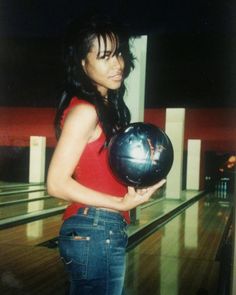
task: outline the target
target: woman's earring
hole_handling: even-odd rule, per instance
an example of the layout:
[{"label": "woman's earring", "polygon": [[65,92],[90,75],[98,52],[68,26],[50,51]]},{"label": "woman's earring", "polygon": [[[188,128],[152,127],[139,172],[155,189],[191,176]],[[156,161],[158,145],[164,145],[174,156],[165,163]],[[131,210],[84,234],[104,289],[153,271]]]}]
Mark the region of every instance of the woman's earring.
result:
[{"label": "woman's earring", "polygon": [[84,58],[81,62],[82,67],[85,73],[87,74],[86,68],[85,66],[85,62]]}]

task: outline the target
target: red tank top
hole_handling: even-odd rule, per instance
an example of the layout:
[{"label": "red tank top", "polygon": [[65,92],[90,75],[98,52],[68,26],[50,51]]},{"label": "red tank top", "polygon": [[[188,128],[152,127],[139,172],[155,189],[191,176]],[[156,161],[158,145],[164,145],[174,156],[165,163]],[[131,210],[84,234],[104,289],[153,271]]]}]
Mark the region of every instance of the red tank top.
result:
[{"label": "red tank top", "polygon": [[[107,149],[105,148],[101,150],[101,148],[104,144],[105,140],[105,135],[103,131],[97,140],[94,141],[87,144],[80,158],[79,162],[76,167],[73,175],[74,179],[83,185],[94,190],[96,190],[106,194],[108,194],[119,197],[123,197],[127,192],[127,187],[120,183],[114,176],[110,168],[108,161],[107,153]],[[87,207],[86,205],[78,203],[71,203],[66,209],[64,214],[63,219],[67,219],[71,216],[76,214],[79,208]],[[63,126],[66,117],[69,111],[75,106],[81,103],[89,104],[88,102],[77,98],[78,97],[73,97],[69,105],[65,110],[63,114],[61,122],[61,126]],[[129,212],[126,211],[121,213],[129,224],[130,221]]]}]

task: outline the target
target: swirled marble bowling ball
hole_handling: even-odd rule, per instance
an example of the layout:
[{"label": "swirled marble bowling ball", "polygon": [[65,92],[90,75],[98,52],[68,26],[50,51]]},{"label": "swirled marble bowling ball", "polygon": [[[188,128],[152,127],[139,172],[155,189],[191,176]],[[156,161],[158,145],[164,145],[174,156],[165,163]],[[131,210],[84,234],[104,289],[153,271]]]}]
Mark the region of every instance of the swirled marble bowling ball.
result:
[{"label": "swirled marble bowling ball", "polygon": [[156,183],[167,176],[173,164],[174,155],[172,143],[166,133],[160,128],[154,125],[141,122],[130,123],[124,130],[119,132],[114,136],[112,138],[108,146],[108,159],[112,172],[118,180],[128,186],[132,186],[136,188],[142,188],[150,186]]}]

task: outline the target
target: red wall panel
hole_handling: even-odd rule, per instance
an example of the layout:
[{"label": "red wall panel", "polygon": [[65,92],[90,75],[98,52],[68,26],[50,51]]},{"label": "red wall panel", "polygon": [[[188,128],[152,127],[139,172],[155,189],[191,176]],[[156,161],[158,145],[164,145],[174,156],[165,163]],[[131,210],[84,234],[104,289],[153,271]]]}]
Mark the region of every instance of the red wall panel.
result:
[{"label": "red wall panel", "polygon": [[[186,149],[187,139],[201,139],[204,144],[202,146],[204,150],[212,150],[221,152],[228,151],[236,151],[236,108],[211,108],[207,109],[186,109],[185,122],[185,147]],[[165,113],[165,109],[145,109],[145,121],[155,124],[162,128],[164,127]]]},{"label": "red wall panel", "polygon": [[0,146],[29,146],[29,136],[46,136],[47,140],[47,146],[54,146],[56,141],[55,140],[53,125],[53,122],[55,114],[55,110],[52,108],[14,108],[0,107]]},{"label": "red wall panel", "polygon": [[[187,139],[202,139],[204,150],[225,151],[236,151],[236,108],[210,108],[208,109],[186,109],[185,126],[185,148],[186,146]],[[56,142],[54,133],[53,122],[55,114],[55,109],[51,108],[14,108],[0,107],[0,146],[29,146],[29,135],[46,136],[47,140],[47,146],[50,147],[54,146]],[[165,109],[146,109],[144,118],[145,122],[153,123],[163,129],[165,128]]]}]

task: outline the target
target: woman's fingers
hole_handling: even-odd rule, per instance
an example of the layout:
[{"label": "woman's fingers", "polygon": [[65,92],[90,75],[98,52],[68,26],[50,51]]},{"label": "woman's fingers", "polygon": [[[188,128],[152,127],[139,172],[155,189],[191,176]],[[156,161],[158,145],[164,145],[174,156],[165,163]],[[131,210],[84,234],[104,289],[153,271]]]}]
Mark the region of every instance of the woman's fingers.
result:
[{"label": "woman's fingers", "polygon": [[163,186],[166,182],[166,179],[162,179],[162,180],[151,187],[154,191],[158,189]]},{"label": "woman's fingers", "polygon": [[134,187],[128,186],[128,194],[133,195],[135,195],[136,192]]},{"label": "woman's fingers", "polygon": [[148,194],[152,194],[158,189],[166,183],[166,180],[164,179],[154,185],[146,188],[136,189],[136,192],[140,195]]},{"label": "woman's fingers", "polygon": [[140,189],[136,189],[133,187],[128,186],[128,192],[122,201],[126,203],[125,204],[126,210],[129,210],[143,203],[147,202],[155,191],[165,184],[166,180],[164,179],[152,186],[145,188]]}]

